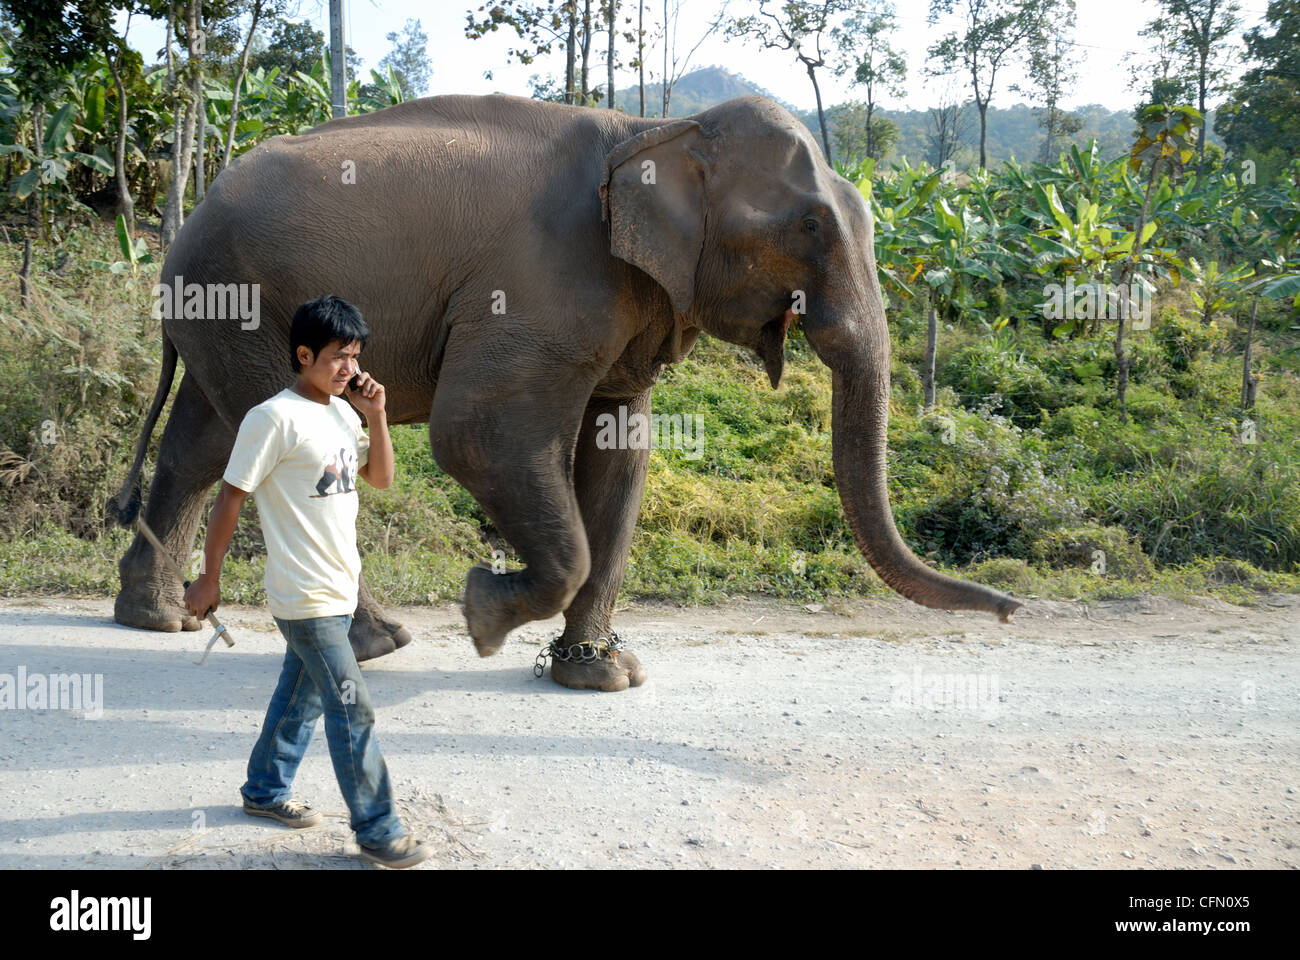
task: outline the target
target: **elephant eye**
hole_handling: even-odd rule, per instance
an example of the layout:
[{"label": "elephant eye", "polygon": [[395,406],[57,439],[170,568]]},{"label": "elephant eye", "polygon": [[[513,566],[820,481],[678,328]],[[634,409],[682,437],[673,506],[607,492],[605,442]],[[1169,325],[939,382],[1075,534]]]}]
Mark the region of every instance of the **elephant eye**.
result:
[{"label": "elephant eye", "polygon": [[818,231],[820,226],[816,218],[808,217],[803,219],[803,227],[805,231],[811,234],[816,234]]}]

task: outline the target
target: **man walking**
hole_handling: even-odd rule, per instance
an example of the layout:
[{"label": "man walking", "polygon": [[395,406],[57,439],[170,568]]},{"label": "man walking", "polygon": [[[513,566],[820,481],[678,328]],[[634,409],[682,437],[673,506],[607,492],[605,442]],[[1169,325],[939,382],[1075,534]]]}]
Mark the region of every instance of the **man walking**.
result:
[{"label": "man walking", "polygon": [[[242,422],[208,523],[204,571],[185,592],[185,606],[195,617],[219,606],[219,571],[245,498],[255,492],[267,550],[265,584],[268,606],[288,644],[280,676],[247,768],[248,779],[241,789],[244,811],[298,828],[315,825],[322,815],[291,794],[291,783],[322,713],[332,763],[364,859],[393,868],[410,867],[432,856],[430,850],[406,832],[396,814],[387,768],[373,735],[374,710],[347,635],[357,606],[360,563],[355,534],[358,499],[351,479],[358,476],[377,488],[389,487],[394,477],[394,458],[386,419],[385,388],[355,366],[371,332],[357,309],[343,299],[328,295],[303,305],[295,312],[290,333],[290,360],[298,378],[293,385],[249,411]],[[369,438],[356,414],[341,398],[346,390],[353,405],[366,416]]]}]

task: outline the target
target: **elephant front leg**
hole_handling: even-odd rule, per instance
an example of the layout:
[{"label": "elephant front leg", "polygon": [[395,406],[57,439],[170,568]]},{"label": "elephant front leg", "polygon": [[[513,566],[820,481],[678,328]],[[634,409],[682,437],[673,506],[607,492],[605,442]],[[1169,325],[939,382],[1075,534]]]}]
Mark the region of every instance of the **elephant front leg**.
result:
[{"label": "elephant front leg", "polygon": [[501,373],[499,354],[480,355],[473,330],[449,340],[430,423],[432,449],[437,463],[475,497],[493,523],[526,564],[525,569],[496,574],[486,566],[472,567],[468,573],[463,606],[468,630],[480,657],[499,651],[509,632],[524,623],[547,618],[566,610],[590,573],[586,535],[573,488],[573,453],[586,401],[594,384],[582,382],[583,370],[522,369]]},{"label": "elephant front leg", "polygon": [[[601,416],[613,417],[613,423],[628,422],[638,413],[650,418],[650,391],[626,400],[593,399],[586,412],[575,459],[575,490],[588,539],[592,572],[565,612],[566,627],[557,644],[562,650],[572,645],[610,636],[615,602],[624,578],[629,552],[642,497],[649,458],[648,433],[646,446],[641,449],[601,448],[597,443]],[[619,691],[644,683],[647,673],[634,653],[626,650],[592,662],[552,659],[551,671],[554,681],[571,688]],[[626,406],[626,418],[620,418],[619,406]]]}]

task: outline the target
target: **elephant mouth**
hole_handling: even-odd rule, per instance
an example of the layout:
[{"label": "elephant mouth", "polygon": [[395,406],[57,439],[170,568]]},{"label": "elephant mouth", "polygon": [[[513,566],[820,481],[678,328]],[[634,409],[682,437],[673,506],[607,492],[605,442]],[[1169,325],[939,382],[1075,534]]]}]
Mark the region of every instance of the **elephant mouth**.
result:
[{"label": "elephant mouth", "polygon": [[783,374],[784,362],[784,344],[795,315],[792,308],[787,308],[782,315],[764,325],[761,332],[758,353],[763,362],[773,389],[778,389]]}]

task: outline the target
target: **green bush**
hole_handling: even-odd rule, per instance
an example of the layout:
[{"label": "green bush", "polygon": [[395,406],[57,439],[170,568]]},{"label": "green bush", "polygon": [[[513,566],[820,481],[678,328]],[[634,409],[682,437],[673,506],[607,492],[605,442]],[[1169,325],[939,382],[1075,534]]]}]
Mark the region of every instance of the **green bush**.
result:
[{"label": "green bush", "polygon": [[1084,526],[1047,532],[1036,539],[1031,548],[1032,558],[1058,569],[1071,567],[1089,570],[1098,574],[1124,577],[1132,579],[1149,579],[1154,571],[1152,564],[1142,551],[1141,547],[1127,531],[1120,527],[1089,524]]},{"label": "green bush", "polygon": [[1158,320],[1153,326],[1152,338],[1159,346],[1166,362],[1172,370],[1179,372],[1187,371],[1195,360],[1220,345],[1224,339],[1224,331],[1212,320],[1207,326],[1196,319],[1187,319],[1176,309],[1168,308],[1161,311]]},{"label": "green bush", "polygon": [[1007,335],[978,340],[960,348],[944,362],[936,376],[939,382],[950,387],[970,407],[985,401],[991,409],[1007,417],[1020,426],[1038,425],[1042,411],[1055,409],[1068,403],[1070,392],[1051,380],[1044,371],[1030,360],[1018,342]]}]

